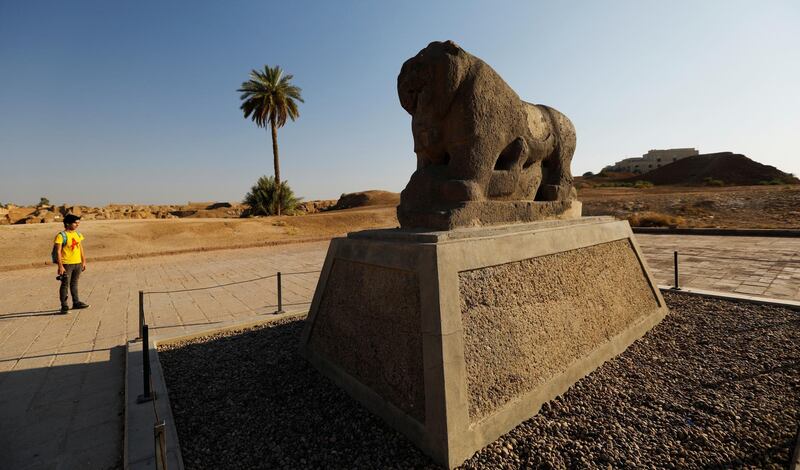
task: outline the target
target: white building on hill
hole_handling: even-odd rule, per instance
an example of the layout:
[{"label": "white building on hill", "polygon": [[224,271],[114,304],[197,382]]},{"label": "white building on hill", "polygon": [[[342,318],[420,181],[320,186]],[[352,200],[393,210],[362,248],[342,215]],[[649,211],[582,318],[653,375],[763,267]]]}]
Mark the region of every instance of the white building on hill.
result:
[{"label": "white building on hill", "polygon": [[699,155],[699,151],[694,148],[677,148],[661,150],[651,149],[641,157],[637,157],[627,158],[617,162],[613,165],[606,166],[602,171],[614,171],[623,172],[644,173],[666,165],[687,157]]}]

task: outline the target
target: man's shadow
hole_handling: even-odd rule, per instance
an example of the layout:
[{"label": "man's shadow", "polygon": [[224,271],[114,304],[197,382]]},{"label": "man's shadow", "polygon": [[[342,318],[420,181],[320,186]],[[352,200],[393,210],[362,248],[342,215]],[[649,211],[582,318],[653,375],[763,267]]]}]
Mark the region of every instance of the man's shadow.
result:
[{"label": "man's shadow", "polygon": [[0,320],[17,319],[15,318],[31,317],[51,315],[55,315],[60,314],[60,309],[55,309],[53,310],[32,311],[26,312],[11,312],[13,313],[0,314]]}]

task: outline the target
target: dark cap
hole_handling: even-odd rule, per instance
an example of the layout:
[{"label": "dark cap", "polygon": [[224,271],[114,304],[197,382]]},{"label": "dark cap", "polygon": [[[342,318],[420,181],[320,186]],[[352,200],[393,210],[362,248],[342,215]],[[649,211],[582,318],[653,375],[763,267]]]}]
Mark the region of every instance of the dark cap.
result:
[{"label": "dark cap", "polygon": [[73,214],[67,214],[64,218],[63,222],[66,226],[66,224],[71,224],[79,220],[80,220],[81,217]]}]

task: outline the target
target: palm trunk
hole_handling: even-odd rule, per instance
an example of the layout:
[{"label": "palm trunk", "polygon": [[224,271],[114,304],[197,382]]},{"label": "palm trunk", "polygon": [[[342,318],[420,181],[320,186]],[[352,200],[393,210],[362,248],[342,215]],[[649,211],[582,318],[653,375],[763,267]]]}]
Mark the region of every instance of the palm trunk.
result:
[{"label": "palm trunk", "polygon": [[281,216],[281,186],[280,171],[277,138],[277,127],[273,118],[271,121],[271,127],[274,163],[274,170],[276,187],[277,209],[277,215]]}]

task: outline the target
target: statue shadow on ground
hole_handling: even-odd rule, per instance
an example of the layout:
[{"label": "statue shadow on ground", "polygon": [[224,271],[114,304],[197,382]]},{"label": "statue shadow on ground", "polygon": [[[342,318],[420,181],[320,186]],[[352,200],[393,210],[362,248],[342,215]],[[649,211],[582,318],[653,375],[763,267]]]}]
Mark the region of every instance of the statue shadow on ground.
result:
[{"label": "statue shadow on ground", "polygon": [[[761,415],[785,407],[776,390],[786,391],[797,369],[786,346],[794,344],[796,313],[775,308],[755,315],[747,304],[713,301],[697,302],[675,295],[672,313],[660,328],[622,357],[583,380],[563,396],[545,405],[541,412],[505,436],[519,441],[513,450],[523,467],[546,467],[548,462],[561,462],[565,468],[586,462],[623,467],[638,461],[642,467],[673,455],[676,449],[691,450],[688,460],[703,458],[711,466],[765,466],[765,462],[779,462],[787,460],[796,435],[792,413],[774,414],[780,433],[774,433]],[[297,352],[304,320],[286,320],[271,326],[182,345],[166,346],[159,352],[186,468],[432,468],[440,468],[407,439],[358,404],[305,361]],[[505,458],[498,454],[500,446],[493,444],[464,463],[466,468],[502,466]],[[718,454],[706,439],[736,443],[728,454]],[[733,418],[734,412],[743,406],[751,415]],[[767,404],[753,410],[752,395]],[[642,422],[654,425],[657,433],[638,427]],[[743,347],[759,359],[734,353]],[[643,453],[630,443],[660,451]],[[708,385],[725,381],[717,391]],[[770,343],[774,349],[759,352]],[[612,450],[605,439],[615,442]]]},{"label": "statue shadow on ground", "polygon": [[236,461],[238,468],[439,468],[402,435],[391,429],[321,375],[297,353],[303,320],[286,323],[237,335],[160,351],[159,356],[164,372],[184,460],[188,468],[224,468]]},{"label": "statue shadow on ground", "polygon": [[[125,348],[121,346],[99,349],[66,346],[60,353],[36,353],[28,355],[12,369],[0,373],[0,452],[3,468],[122,468],[122,460]],[[0,359],[0,367],[17,359]],[[41,366],[50,363],[47,358],[52,358],[52,365]]]}]

